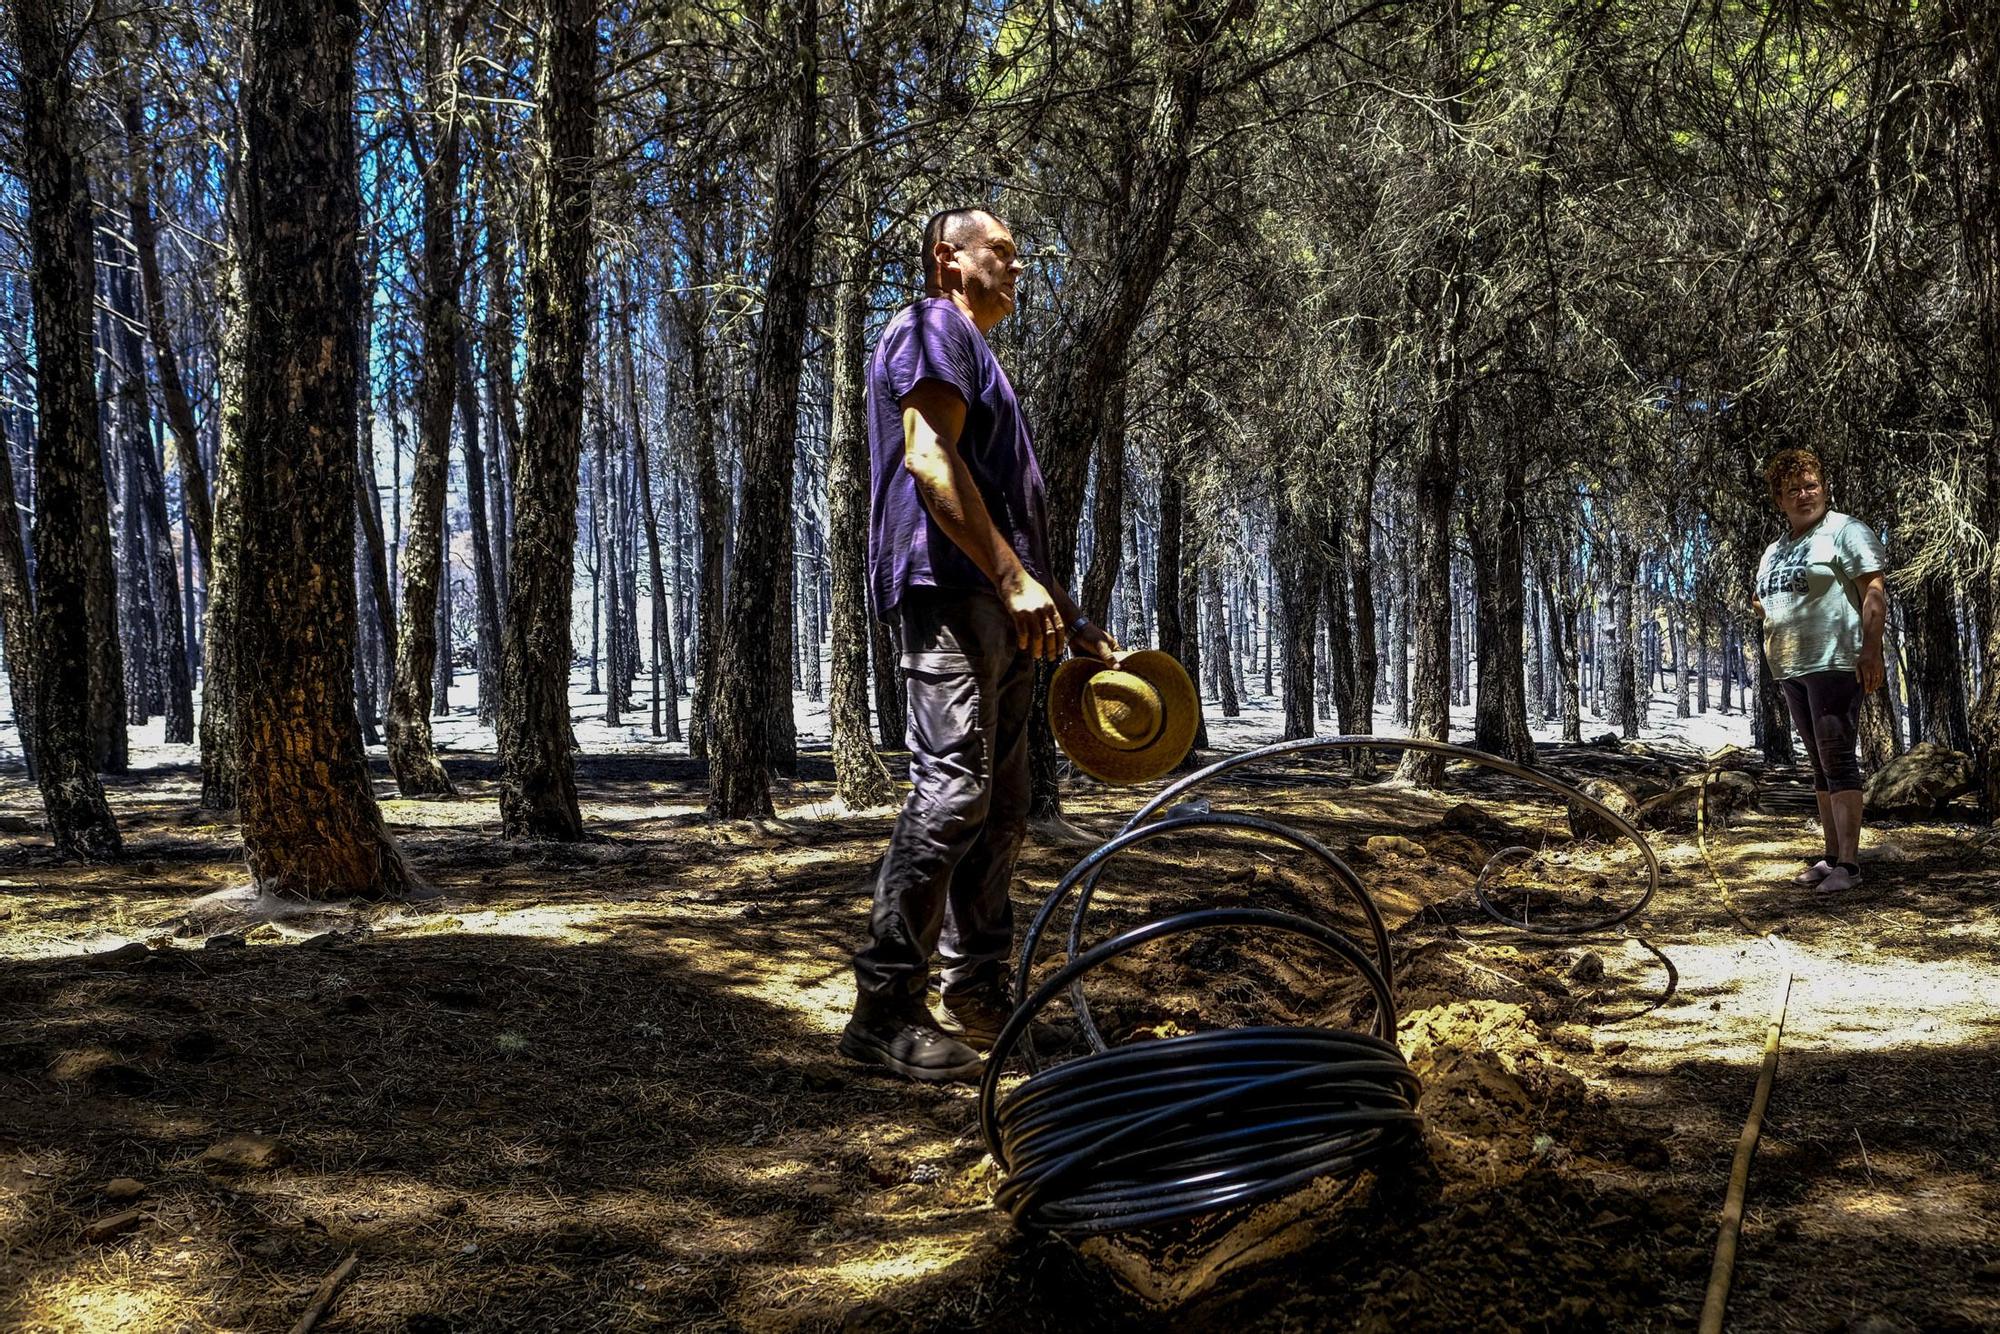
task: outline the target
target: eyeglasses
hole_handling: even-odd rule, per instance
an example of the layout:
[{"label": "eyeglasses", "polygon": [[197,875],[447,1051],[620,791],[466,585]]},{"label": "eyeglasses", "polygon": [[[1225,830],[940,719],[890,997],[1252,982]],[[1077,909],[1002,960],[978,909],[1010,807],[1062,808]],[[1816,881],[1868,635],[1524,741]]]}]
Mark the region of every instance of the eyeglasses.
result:
[{"label": "eyeglasses", "polygon": [[1805,498],[1817,494],[1822,488],[1822,484],[1818,482],[1787,488],[1784,493],[1790,498],[1795,499]]}]

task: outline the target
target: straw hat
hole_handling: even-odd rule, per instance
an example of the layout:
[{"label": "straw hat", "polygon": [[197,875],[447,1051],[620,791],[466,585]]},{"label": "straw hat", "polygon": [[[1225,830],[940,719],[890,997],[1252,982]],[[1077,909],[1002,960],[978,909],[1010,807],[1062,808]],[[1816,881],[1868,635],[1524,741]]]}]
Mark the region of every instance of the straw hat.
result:
[{"label": "straw hat", "polygon": [[1071,658],[1055,672],[1048,692],[1048,718],[1060,748],[1078,767],[1099,780],[1117,785],[1144,782],[1167,773],[1187,755],[1199,722],[1199,701],[1193,684],[1179,661],[1163,651],[1143,650],[1127,654],[1116,669],[1094,658]]}]

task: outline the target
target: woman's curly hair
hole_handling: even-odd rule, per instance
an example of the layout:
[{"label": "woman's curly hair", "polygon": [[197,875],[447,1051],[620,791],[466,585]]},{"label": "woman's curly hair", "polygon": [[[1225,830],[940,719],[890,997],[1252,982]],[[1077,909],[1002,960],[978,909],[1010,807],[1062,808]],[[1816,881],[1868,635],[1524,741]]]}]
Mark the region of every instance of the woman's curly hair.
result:
[{"label": "woman's curly hair", "polygon": [[1817,477],[1825,485],[1826,473],[1820,458],[1810,449],[1794,447],[1782,450],[1769,460],[1761,472],[1773,503],[1781,503],[1785,490],[1797,480],[1809,475]]}]

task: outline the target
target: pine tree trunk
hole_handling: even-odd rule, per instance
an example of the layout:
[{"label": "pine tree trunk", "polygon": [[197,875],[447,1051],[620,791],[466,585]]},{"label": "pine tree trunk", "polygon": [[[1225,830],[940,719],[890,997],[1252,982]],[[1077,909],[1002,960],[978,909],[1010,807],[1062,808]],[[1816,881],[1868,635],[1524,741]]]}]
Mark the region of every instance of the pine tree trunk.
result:
[{"label": "pine tree trunk", "polygon": [[1910,592],[1917,640],[1921,642],[1921,671],[1917,685],[1921,699],[1922,733],[1918,739],[1940,743],[1969,753],[1972,743],[1965,689],[1965,667],[1959,644],[1954,596],[1947,577],[1933,574],[1920,581]]},{"label": "pine tree trunk", "polygon": [[583,406],[583,367],[587,336],[596,106],[597,15],[594,0],[544,0],[537,43],[536,100],[539,114],[533,146],[535,195],[527,261],[527,370],[523,429],[515,455],[514,500],[500,734],[503,769],[501,808],[505,836],[578,841],[583,835],[572,759],[569,702],[571,596]]},{"label": "pine tree trunk", "polygon": [[149,152],[137,82],[119,59],[116,22],[99,25],[100,44],[120,84],[120,111],[125,144],[131,234],[141,280],[146,325],[176,461],[182,480],[183,513],[197,549],[204,581],[210,576],[213,520],[206,476],[200,456],[194,411],[181,374],[179,358],[168,325],[165,292],[158,255],[157,228],[151,205],[151,174],[157,169],[158,149],[154,144]]},{"label": "pine tree trunk", "polygon": [[1640,625],[1638,609],[1638,553],[1629,547],[1624,550],[1619,567],[1620,580],[1617,675],[1617,711],[1623,737],[1629,740],[1637,737],[1646,718],[1650,699],[1650,672],[1642,692],[1637,649]]},{"label": "pine tree trunk", "polygon": [[237,807],[237,644],[243,528],[241,477],[243,462],[243,383],[248,315],[240,242],[232,219],[221,284],[222,334],[218,351],[218,446],[214,474],[214,540],[203,641],[202,702],[198,734],[201,751],[202,783],[201,808],[223,812]]},{"label": "pine tree trunk", "polygon": [[796,415],[821,179],[818,168],[818,0],[786,0],[779,12],[789,60],[772,76],[783,97],[774,137],[774,189],[770,231],[772,252],[757,350],[755,394],[743,457],[743,482],[729,592],[730,613],[721,629],[712,718],[709,813],[719,818],[743,818],[771,814],[772,711],[790,708],[788,662],[775,658],[786,646],[776,638],[791,586],[788,564],[796,450]]},{"label": "pine tree trunk", "polygon": [[651,468],[645,421],[641,409],[633,352],[632,299],[628,280],[621,274],[622,296],[618,349],[626,404],[634,436],[635,463],[641,512],[646,538],[650,587],[652,659],[651,734],[671,742],[683,740],[678,711],[679,687],[669,603],[670,594],[664,573],[659,525],[652,494]]},{"label": "pine tree trunk", "polygon": [[730,508],[719,457],[719,425],[712,398],[707,354],[708,334],[705,311],[708,259],[704,217],[692,225],[695,241],[688,259],[692,292],[679,300],[692,396],[691,450],[695,466],[696,515],[701,557],[697,587],[695,676],[690,705],[689,737],[690,753],[696,759],[709,759],[709,742],[727,587],[725,560]]},{"label": "pine tree trunk", "polygon": [[[1346,528],[1348,566],[1354,622],[1353,685],[1356,705],[1353,729],[1356,734],[1374,734],[1374,707],[1378,694],[1380,663],[1377,632],[1372,543],[1374,470],[1372,464],[1357,482],[1352,523]],[[1363,772],[1372,772],[1372,753],[1364,752]]]},{"label": "pine tree trunk", "polygon": [[1125,379],[1119,378],[1108,388],[1112,401],[1108,404],[1096,455],[1096,491],[1092,512],[1093,546],[1077,601],[1088,618],[1100,625],[1107,624],[1111,594],[1121,561],[1125,481],[1126,441],[1124,419]]},{"label": "pine tree trunk", "polygon": [[309,899],[401,895],[414,881],[383,825],[364,760],[352,697],[356,608],[354,581],[358,402],[359,206],[354,107],[354,53],[360,18],[351,0],[274,0],[253,5],[243,87],[245,226],[242,253],[246,302],[243,383],[241,606],[236,700],[241,822],[248,861],[259,892]]},{"label": "pine tree trunk", "polygon": [[[512,498],[515,460],[520,446],[520,418],[515,396],[513,287],[510,279],[512,248],[506,218],[496,210],[489,210],[486,222],[485,258],[488,305],[482,331],[483,369],[488,401],[496,424],[488,457],[496,612],[503,620],[511,600],[511,569],[514,531]],[[496,178],[499,154],[493,140],[493,118],[485,118],[481,141],[488,180]],[[503,631],[501,678],[504,686],[504,635]]]},{"label": "pine tree trunk", "polygon": [[111,858],[121,851],[121,839],[97,775],[99,749],[94,708],[102,663],[91,652],[89,637],[102,631],[91,614],[92,548],[100,536],[108,548],[91,341],[94,277],[88,238],[91,215],[79,153],[69,56],[54,6],[18,3],[13,6],[19,56],[20,174],[26,185],[38,425],[35,453],[33,708],[40,787],[55,848],[63,857]]},{"label": "pine tree trunk", "polygon": [[[1159,627],[1159,648],[1180,660],[1196,689],[1198,710],[1201,706],[1203,652],[1201,646],[1201,590],[1194,572],[1201,567],[1200,544],[1186,541],[1185,484],[1179,472],[1185,461],[1172,451],[1162,456],[1158,504],[1159,520],[1154,555],[1155,613]],[[1195,752],[1208,748],[1205,715],[1198,717],[1196,734],[1183,768],[1193,768]]]},{"label": "pine tree trunk", "polygon": [[13,479],[11,448],[4,425],[0,423],[0,642],[4,650],[13,715],[30,783],[38,781],[35,746],[34,681],[33,600],[26,554],[17,515],[21,510]]},{"label": "pine tree trunk", "polygon": [[1275,565],[1284,650],[1282,662],[1284,726],[1281,740],[1301,739],[1315,735],[1314,703],[1315,637],[1318,617],[1319,583],[1310,534],[1286,502],[1279,503],[1271,556]]},{"label": "pine tree trunk", "polygon": [[609,403],[600,401],[593,437],[594,460],[592,470],[592,525],[598,553],[598,579],[605,609],[608,675],[606,680],[604,721],[608,727],[621,727],[624,702],[621,681],[623,673],[621,632],[622,627],[618,601],[619,581],[614,552],[613,520],[610,510],[611,487],[607,454],[609,427]]},{"label": "pine tree trunk", "polygon": [[1241,706],[1232,675],[1227,669],[1229,638],[1225,615],[1225,604],[1220,576],[1212,563],[1203,562],[1203,595],[1199,602],[1206,605],[1208,652],[1213,659],[1223,664],[1220,670],[1210,669],[1210,674],[1214,679],[1217,698],[1224,718],[1240,717]]},{"label": "pine tree trunk", "polygon": [[906,742],[906,689],[899,675],[893,642],[886,624],[876,619],[868,626],[873,695],[880,744],[887,749],[902,748]]},{"label": "pine tree trunk", "polygon": [[1321,606],[1326,626],[1327,651],[1324,669],[1339,734],[1352,735],[1362,731],[1359,716],[1363,708],[1357,694],[1354,667],[1354,634],[1350,621],[1351,599],[1347,566],[1349,546],[1345,527],[1336,516],[1317,545],[1320,554]]},{"label": "pine tree trunk", "polygon": [[478,720],[489,725],[497,721],[502,684],[500,614],[489,518],[485,455],[480,432],[480,412],[468,346],[462,333],[457,351],[458,407],[467,492],[467,506],[474,567],[478,668]]},{"label": "pine tree trunk", "polygon": [[1509,448],[1503,459],[1496,502],[1475,518],[1471,526],[1478,673],[1474,747],[1526,766],[1535,764],[1535,747],[1527,719],[1526,654],[1523,639],[1525,615],[1523,533],[1525,520],[1524,461],[1518,449]]},{"label": "pine tree trunk", "polygon": [[[426,21],[424,64],[436,142],[427,163],[413,134],[408,148],[422,163],[421,357],[418,388],[418,438],[411,479],[409,516],[402,551],[403,585],[395,676],[387,722],[389,762],[402,796],[451,795],[456,790],[435,752],[430,719],[448,704],[451,655],[449,622],[448,556],[446,502],[451,431],[459,373],[461,262],[455,220],[461,160],[461,127],[455,94],[460,40],[469,10],[459,7],[453,29],[440,33],[435,16]],[[439,630],[440,605],[447,628]],[[447,689],[437,690],[440,673]]]},{"label": "pine tree trunk", "polygon": [[[770,706],[765,716],[769,727],[767,762],[771,772],[790,780],[797,776],[797,742],[793,695],[797,685],[797,638],[796,517],[793,512],[797,490],[796,469],[782,522],[776,527],[780,546],[776,565],[779,581],[772,591],[774,619],[768,655],[773,674]],[[803,372],[803,355],[799,363]]]},{"label": "pine tree trunk", "polygon": [[[1449,740],[1449,690],[1451,618],[1450,591],[1450,513],[1456,482],[1455,411],[1451,423],[1432,422],[1432,438],[1418,460],[1412,484],[1412,575],[1407,639],[1413,647],[1411,691],[1410,736],[1440,741]],[[1398,779],[1424,787],[1440,786],[1444,769],[1442,757],[1405,749],[1397,768]]]},{"label": "pine tree trunk", "polygon": [[[832,599],[829,712],[836,795],[849,810],[884,805],[893,799],[896,788],[870,739],[868,680],[871,631],[866,569],[869,469],[866,399],[868,354],[865,339],[868,296],[874,269],[869,244],[873,207],[873,182],[865,164],[855,164],[847,181],[833,316],[832,411],[827,468],[828,541]],[[847,106],[847,136],[856,143],[868,138],[877,119],[872,104],[877,53],[873,4],[863,3],[856,18],[857,54]]]}]

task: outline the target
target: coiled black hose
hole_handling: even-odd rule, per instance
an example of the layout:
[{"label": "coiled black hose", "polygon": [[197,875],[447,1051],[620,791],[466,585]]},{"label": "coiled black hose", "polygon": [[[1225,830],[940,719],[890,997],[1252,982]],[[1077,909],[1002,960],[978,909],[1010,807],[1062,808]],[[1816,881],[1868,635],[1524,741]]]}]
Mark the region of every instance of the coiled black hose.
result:
[{"label": "coiled black hose", "polygon": [[[1648,877],[1642,895],[1611,915],[1585,922],[1549,923],[1504,915],[1485,890],[1496,867],[1528,855],[1525,848],[1505,848],[1488,861],[1474,887],[1478,903],[1493,919],[1533,934],[1574,937],[1608,929],[1638,914],[1658,890],[1659,865],[1648,843],[1629,822],[1568,784],[1479,751],[1411,738],[1333,737],[1282,743],[1227,758],[1169,786],[1136,812],[1123,831],[1074,866],[1045,901],[1024,938],[1014,988],[1024,998],[992,1045],[980,1091],[981,1127],[988,1148],[1006,1176],[995,1200],[1023,1226],[1073,1234],[1133,1230],[1275,1199],[1317,1178],[1382,1168],[1410,1149],[1420,1130],[1419,1082],[1394,1044],[1396,1016],[1388,938],[1380,915],[1354,871],[1323,845],[1292,828],[1253,816],[1215,813],[1186,795],[1224,772],[1272,758],[1312,751],[1415,748],[1493,768],[1560,794],[1597,814],[1640,848]],[[1303,1027],[1255,1027],[1205,1032],[1111,1048],[1098,1029],[1082,990],[1085,975],[1112,959],[1156,940],[1198,930],[1248,925],[1302,937],[1359,973],[1376,1003],[1373,1034]],[[1367,922],[1374,957],[1338,930],[1296,915],[1262,908],[1210,908],[1152,921],[1083,950],[1083,920],[1106,863],[1137,844],[1204,826],[1289,842],[1319,860],[1356,901]],[[1034,1017],[1067,988],[1091,1053],[1044,1071],[1027,1036]],[[1045,929],[1074,892],[1067,964],[1026,994]],[[1001,1100],[1000,1074],[1018,1047],[1030,1065],[1030,1077]]]},{"label": "coiled black hose", "polygon": [[[1045,929],[1062,901],[1114,856],[1142,842],[1199,826],[1246,830],[1291,842],[1325,861],[1362,904],[1375,938],[1376,960],[1339,930],[1293,914],[1248,907],[1209,908],[1143,924],[1079,953],[1024,999],[992,1046],[980,1095],[981,1124],[989,1150],[1007,1175],[995,1198],[1023,1226],[1075,1233],[1131,1230],[1278,1198],[1323,1175],[1357,1173],[1403,1153],[1418,1134],[1418,1082],[1393,1042],[1396,1020],[1385,930],[1358,880],[1333,854],[1298,832],[1255,817],[1197,814],[1177,815],[1113,839],[1074,867],[1044,904],[1023,942],[1016,992],[1024,991]],[[1317,1028],[1268,1026],[1214,1031],[1108,1048],[1079,1004],[1093,1053],[1042,1071],[1026,1038],[1032,1019],[1053,999],[1103,963],[1156,940],[1198,930],[1248,926],[1300,936],[1359,973],[1376,1003],[1373,1034]],[[997,1097],[1001,1070],[1018,1045],[1035,1072],[1003,1102]],[[1088,888],[1078,899],[1071,933],[1074,942],[1089,900]]]}]

